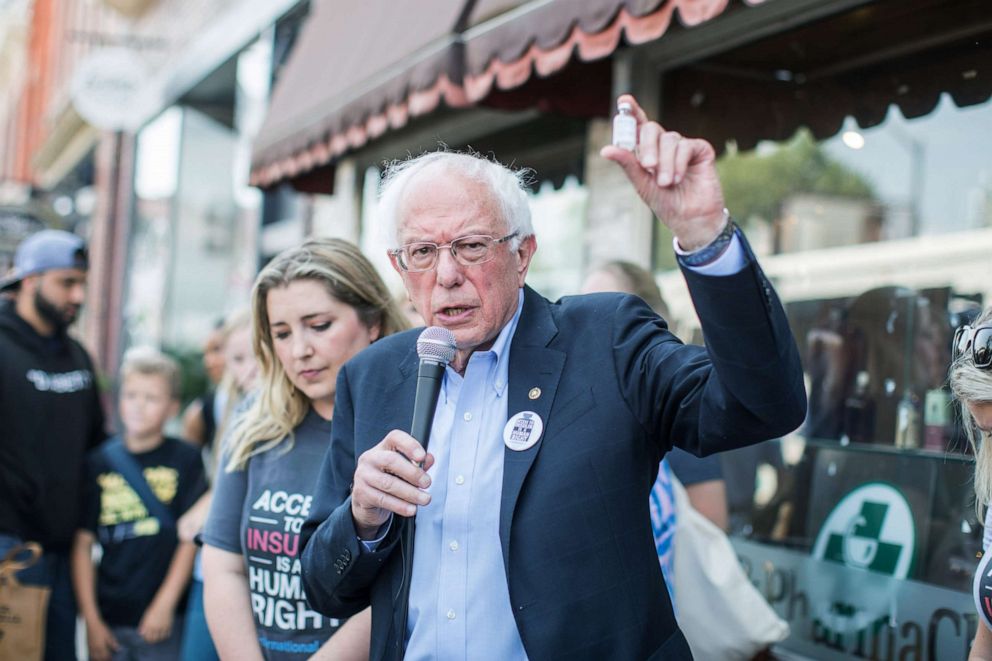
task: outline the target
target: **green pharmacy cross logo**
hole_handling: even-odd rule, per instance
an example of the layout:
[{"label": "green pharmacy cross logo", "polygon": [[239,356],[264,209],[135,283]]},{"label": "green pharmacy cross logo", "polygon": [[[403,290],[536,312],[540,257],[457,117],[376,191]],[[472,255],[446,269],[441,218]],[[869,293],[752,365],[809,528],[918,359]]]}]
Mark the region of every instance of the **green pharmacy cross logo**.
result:
[{"label": "green pharmacy cross logo", "polygon": [[832,509],[821,526],[811,553],[811,557],[851,568],[865,569],[899,579],[907,578],[915,555],[916,535],[912,512],[908,502],[901,492],[891,485],[879,482],[869,482],[861,485],[847,493]]},{"label": "green pharmacy cross logo", "polygon": [[859,514],[851,519],[844,533],[833,532],[829,535],[823,559],[846,565],[870,570],[890,575],[894,574],[903,548],[900,544],[884,541],[880,537],[889,507],[887,503],[864,501]]}]

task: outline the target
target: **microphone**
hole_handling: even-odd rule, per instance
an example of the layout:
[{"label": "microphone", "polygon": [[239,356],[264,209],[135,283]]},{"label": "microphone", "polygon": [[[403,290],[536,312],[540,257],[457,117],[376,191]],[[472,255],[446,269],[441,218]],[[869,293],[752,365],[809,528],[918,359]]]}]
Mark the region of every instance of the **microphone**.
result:
[{"label": "microphone", "polygon": [[432,326],[423,330],[417,341],[417,353],[420,360],[419,365],[413,415],[410,433],[426,450],[442,381],[446,366],[456,355],[456,342],[453,334],[447,328]]},{"label": "microphone", "polygon": [[[417,352],[420,359],[418,373],[413,416],[410,433],[426,451],[445,368],[456,355],[456,341],[453,334],[446,328],[433,326],[422,331],[417,342]],[[409,610],[409,592],[412,575],[415,528],[415,516],[402,519],[399,543],[402,561],[402,576],[400,588],[393,596],[394,611],[399,606],[402,635],[398,635],[396,641],[398,657],[402,659],[406,643],[406,630]]]}]

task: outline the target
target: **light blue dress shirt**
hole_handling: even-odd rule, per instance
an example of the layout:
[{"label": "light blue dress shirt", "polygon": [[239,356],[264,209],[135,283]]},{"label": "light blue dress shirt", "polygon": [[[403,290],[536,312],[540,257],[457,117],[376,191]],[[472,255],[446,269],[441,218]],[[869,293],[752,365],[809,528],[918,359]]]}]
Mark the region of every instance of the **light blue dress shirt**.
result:
[{"label": "light blue dress shirt", "polygon": [[408,642],[406,660],[453,659],[527,659],[512,612],[499,538],[499,519],[504,455],[503,428],[507,421],[507,385],[510,345],[519,320],[524,295],[521,288],[515,315],[499,334],[491,350],[473,352],[462,376],[449,367],[444,377],[430,437],[429,449],[436,461],[430,470],[432,503],[417,509],[414,554],[407,627]]}]

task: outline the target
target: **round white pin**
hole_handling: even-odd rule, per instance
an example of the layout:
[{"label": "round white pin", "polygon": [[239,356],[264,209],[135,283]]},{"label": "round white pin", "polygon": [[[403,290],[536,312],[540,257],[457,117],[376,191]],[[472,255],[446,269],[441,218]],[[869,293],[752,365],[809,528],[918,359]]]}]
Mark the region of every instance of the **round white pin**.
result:
[{"label": "round white pin", "polygon": [[524,411],[516,414],[510,418],[504,427],[503,436],[506,447],[515,451],[524,451],[535,445],[540,438],[543,431],[543,422],[537,413],[530,411]]}]

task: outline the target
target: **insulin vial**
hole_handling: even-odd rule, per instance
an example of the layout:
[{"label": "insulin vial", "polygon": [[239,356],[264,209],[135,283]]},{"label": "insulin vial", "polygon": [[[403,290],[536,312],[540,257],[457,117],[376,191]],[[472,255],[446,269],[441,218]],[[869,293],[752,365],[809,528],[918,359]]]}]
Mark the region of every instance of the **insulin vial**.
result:
[{"label": "insulin vial", "polygon": [[617,147],[630,151],[634,151],[637,143],[637,130],[636,121],[632,113],[632,109],[630,103],[618,103],[618,112],[613,121],[613,127],[612,144]]}]

